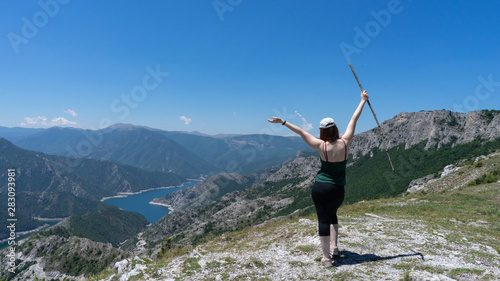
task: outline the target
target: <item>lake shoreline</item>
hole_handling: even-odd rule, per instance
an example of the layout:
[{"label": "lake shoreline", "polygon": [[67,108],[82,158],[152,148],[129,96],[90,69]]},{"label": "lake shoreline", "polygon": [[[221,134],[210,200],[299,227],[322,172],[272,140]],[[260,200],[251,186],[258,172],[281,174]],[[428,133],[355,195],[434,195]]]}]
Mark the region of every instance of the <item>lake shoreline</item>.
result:
[{"label": "lake shoreline", "polygon": [[150,223],[154,223],[169,213],[174,211],[173,204],[171,206],[161,202],[156,202],[156,199],[177,191],[194,185],[202,181],[202,179],[200,179],[187,182],[177,186],[163,187],[149,188],[148,190],[144,190],[140,192],[121,194],[111,197],[114,199],[107,198],[103,198],[103,202],[117,207],[125,211],[129,211],[136,212],[144,216]]},{"label": "lake shoreline", "polygon": [[67,218],[68,218],[70,217],[56,218],[47,218],[37,217],[33,217],[33,219],[40,221],[61,221]]},{"label": "lake shoreline", "polygon": [[174,211],[174,210],[171,205],[166,204],[152,201],[150,201],[149,204],[161,206],[165,207],[169,209],[169,213]]},{"label": "lake shoreline", "polygon": [[[125,192],[119,193],[114,196],[103,197],[100,201],[102,202],[109,199],[116,198],[122,198],[147,192],[158,190],[165,190],[182,187],[186,185],[193,184],[193,185],[204,180],[204,178],[197,179],[187,179],[190,180],[179,185],[175,185],[171,186],[150,188],[136,192]],[[47,222],[42,225],[32,229],[16,233],[16,240],[21,239],[31,234],[42,230],[46,228],[56,224],[63,220],[69,217],[59,218],[52,218],[36,217],[32,217],[32,218],[42,222]],[[150,199],[144,203],[148,202],[149,204],[154,205],[165,207],[170,211],[168,212],[173,212],[174,210],[171,206],[166,204],[154,202]],[[8,242],[8,238],[0,240],[0,244]],[[134,210],[134,211],[142,214],[140,210]],[[2,245],[1,249],[9,245]]]},{"label": "lake shoreline", "polygon": [[166,187],[161,187],[151,188],[143,190],[136,192],[120,192],[116,195],[112,196],[104,197],[99,201],[103,202],[106,200],[114,198],[120,198],[127,197],[127,196],[139,194],[145,192],[161,189],[168,189],[178,187],[176,186],[170,186]]},{"label": "lake shoreline", "polygon": [[146,192],[151,191],[162,189],[168,189],[180,187],[186,184],[190,183],[194,181],[203,181],[204,179],[205,178],[201,178],[197,179],[192,179],[194,180],[188,179],[190,181],[188,181],[176,186],[159,187],[151,188],[143,190],[136,192],[118,192],[118,194],[113,196],[104,197],[99,201],[103,202],[106,200],[114,198],[121,198]]}]

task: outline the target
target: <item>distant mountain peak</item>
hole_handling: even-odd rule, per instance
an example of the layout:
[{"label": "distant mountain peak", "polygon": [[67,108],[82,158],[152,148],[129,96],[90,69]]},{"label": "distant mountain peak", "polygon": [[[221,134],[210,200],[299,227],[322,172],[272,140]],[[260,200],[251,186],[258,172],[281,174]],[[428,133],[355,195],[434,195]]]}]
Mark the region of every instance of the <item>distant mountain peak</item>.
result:
[{"label": "distant mountain peak", "polygon": [[153,129],[145,126],[136,125],[127,123],[116,123],[114,124],[109,126],[104,129],[111,130],[117,129],[120,130],[125,130],[142,129],[149,129],[149,130]]}]

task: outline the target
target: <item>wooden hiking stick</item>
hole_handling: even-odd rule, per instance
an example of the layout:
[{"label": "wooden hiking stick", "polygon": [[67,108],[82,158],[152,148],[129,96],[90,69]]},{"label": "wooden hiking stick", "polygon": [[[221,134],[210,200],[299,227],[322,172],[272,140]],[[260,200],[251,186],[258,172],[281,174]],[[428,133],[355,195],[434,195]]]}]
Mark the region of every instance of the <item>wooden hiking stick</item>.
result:
[{"label": "wooden hiking stick", "polygon": [[[380,134],[382,138],[382,145],[385,149],[393,172],[395,171],[394,168],[393,164],[384,141],[384,136],[381,127],[374,111],[371,105],[369,100],[367,100],[367,102],[372,112],[377,124],[380,131]],[[349,63],[349,65],[359,86],[362,92],[363,91],[364,91],[362,86],[353,68],[351,63]]]}]

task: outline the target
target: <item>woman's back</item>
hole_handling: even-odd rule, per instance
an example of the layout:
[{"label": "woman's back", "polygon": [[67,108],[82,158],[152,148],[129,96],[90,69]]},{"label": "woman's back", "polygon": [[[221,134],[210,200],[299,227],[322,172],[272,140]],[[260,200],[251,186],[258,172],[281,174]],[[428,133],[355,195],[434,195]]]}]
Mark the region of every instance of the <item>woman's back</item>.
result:
[{"label": "woman's back", "polygon": [[[348,153],[348,149],[347,144],[343,139],[338,139],[335,141],[327,141],[322,147],[322,153],[320,153],[321,160],[325,161],[326,162],[341,162],[347,160]],[[325,153],[325,147],[326,149],[326,156]]]},{"label": "woman's back", "polygon": [[[343,139],[337,139],[339,140],[330,143],[325,141],[323,144],[323,155],[321,155],[321,167],[316,176],[316,181],[325,183],[329,183],[343,186],[346,184],[345,175],[347,155],[347,145]],[[327,148],[330,146],[330,149]]]}]

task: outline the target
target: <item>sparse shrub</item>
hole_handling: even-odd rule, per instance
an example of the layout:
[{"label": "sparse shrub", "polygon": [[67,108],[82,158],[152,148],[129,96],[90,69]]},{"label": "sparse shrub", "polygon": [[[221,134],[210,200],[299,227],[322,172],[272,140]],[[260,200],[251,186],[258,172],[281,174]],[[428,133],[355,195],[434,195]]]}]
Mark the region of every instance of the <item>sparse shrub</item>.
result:
[{"label": "sparse shrub", "polygon": [[144,275],[141,271],[139,274],[129,277],[128,281],[129,280],[140,280],[143,276],[144,278]]},{"label": "sparse shrub", "polygon": [[402,280],[405,281],[410,281],[411,279],[410,278],[409,271],[406,271]]},{"label": "sparse shrub", "polygon": [[164,240],[166,241],[165,242],[163,246],[162,246],[160,251],[158,255],[160,257],[164,257],[168,251],[169,249],[170,251],[171,247],[172,238],[168,238]]},{"label": "sparse shrub", "polygon": [[489,124],[493,120],[496,115],[500,113],[500,111],[496,110],[482,110],[482,115],[487,121]]},{"label": "sparse shrub", "polygon": [[236,261],[237,260],[231,257],[225,257],[223,258],[222,259],[222,260],[229,264],[234,264]]},{"label": "sparse shrub", "polygon": [[483,174],[483,175],[468,183],[468,186],[473,186],[482,184],[493,183],[498,181],[500,177],[500,171],[496,170],[488,174]]},{"label": "sparse shrub", "polygon": [[253,260],[244,266],[247,268],[264,268],[265,266],[265,264],[261,261],[253,259],[251,259]]},{"label": "sparse shrub", "polygon": [[190,257],[185,260],[184,265],[183,273],[187,273],[187,275],[190,275],[191,271],[193,271],[201,268],[201,267],[198,262],[199,258]]},{"label": "sparse shrub", "polygon": [[305,252],[310,252],[318,250],[316,249],[318,248],[312,245],[300,245],[302,246],[297,246],[296,249],[297,250]]}]

